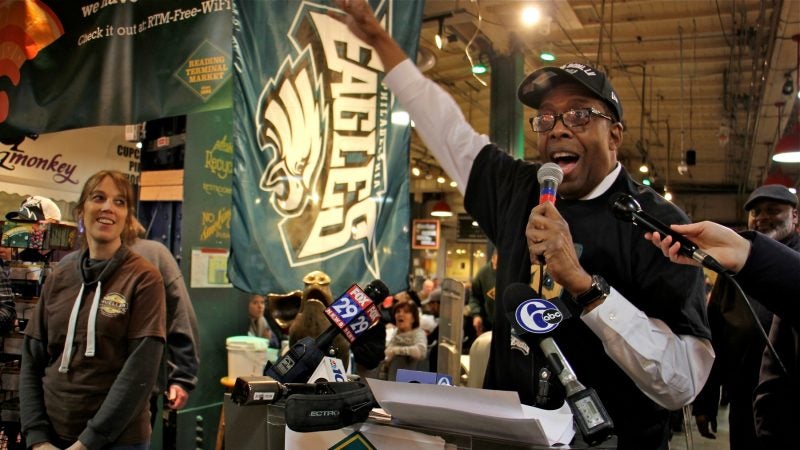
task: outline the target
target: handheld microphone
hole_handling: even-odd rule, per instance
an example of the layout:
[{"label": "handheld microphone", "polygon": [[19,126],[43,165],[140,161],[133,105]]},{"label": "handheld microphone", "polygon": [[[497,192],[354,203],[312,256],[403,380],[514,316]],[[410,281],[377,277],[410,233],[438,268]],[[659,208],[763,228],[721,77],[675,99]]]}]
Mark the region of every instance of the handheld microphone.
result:
[{"label": "handheld microphone", "polygon": [[540,192],[539,203],[549,202],[555,205],[557,187],[563,180],[563,172],[559,165],[551,162],[549,162],[542,165],[537,172],[537,178],[540,185]]},{"label": "handheld microphone", "polygon": [[663,237],[671,235],[673,242],[680,242],[679,253],[696,261],[708,268],[718,273],[726,273],[729,271],[712,257],[704,252],[694,243],[685,237],[675,232],[668,226],[643,210],[638,202],[630,195],[622,193],[615,193],[609,200],[609,207],[617,219],[624,221],[631,222],[641,227],[650,232],[657,232]]},{"label": "handheld microphone", "polygon": [[[613,434],[613,422],[603,405],[596,391],[581,384],[562,352],[550,336],[562,321],[571,318],[571,312],[556,298],[548,300],[540,299],[538,294],[529,286],[523,283],[512,283],[505,289],[503,299],[506,310],[506,315],[512,325],[512,330],[519,335],[535,335],[539,341],[539,345],[554,372],[566,391],[566,399],[585,442],[591,445],[601,442]],[[537,396],[547,397],[547,384],[540,384]],[[540,371],[539,376],[546,382],[550,375],[549,371]]]},{"label": "handheld microphone", "polygon": [[264,370],[263,374],[283,383],[300,381],[305,382],[314,372],[324,357],[334,338],[341,332],[351,343],[375,324],[379,322],[381,315],[373,299],[380,301],[389,294],[388,288],[381,280],[374,280],[362,290],[357,284],[353,284],[348,290],[331,303],[329,307],[325,309],[325,313],[332,324],[315,339],[304,337],[298,341],[275,363],[268,362]]}]

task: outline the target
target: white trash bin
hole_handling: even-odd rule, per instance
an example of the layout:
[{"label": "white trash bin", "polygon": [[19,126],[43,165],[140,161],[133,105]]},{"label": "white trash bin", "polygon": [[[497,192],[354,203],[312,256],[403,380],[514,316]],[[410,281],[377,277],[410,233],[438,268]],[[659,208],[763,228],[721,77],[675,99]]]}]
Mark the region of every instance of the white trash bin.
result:
[{"label": "white trash bin", "polygon": [[264,338],[249,336],[234,336],[226,338],[226,346],[228,358],[228,378],[234,381],[237,377],[248,376],[261,376],[267,361],[269,340]]}]

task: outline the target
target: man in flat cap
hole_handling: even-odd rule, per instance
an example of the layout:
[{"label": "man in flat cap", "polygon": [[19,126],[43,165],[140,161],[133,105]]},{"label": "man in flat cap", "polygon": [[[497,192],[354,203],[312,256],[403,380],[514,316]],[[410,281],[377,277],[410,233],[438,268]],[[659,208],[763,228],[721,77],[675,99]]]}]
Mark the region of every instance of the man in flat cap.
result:
[{"label": "man in flat cap", "polygon": [[[796,317],[783,317],[777,311],[772,320],[769,335],[769,340],[780,356],[788,372],[788,374],[770,351],[764,349],[758,376],[758,383],[752,396],[756,435],[760,446],[750,448],[794,448],[797,444],[795,432],[798,417],[797,408],[800,398],[800,376],[797,363],[800,350],[800,328]],[[765,185],[755,190],[744,205],[749,214],[749,228],[762,233],[800,253],[800,236],[797,232],[798,221],[797,196],[782,185]],[[733,424],[731,424],[731,441],[733,450]],[[763,339],[759,337],[757,341],[764,348]],[[785,301],[797,301],[797,298],[786,298]]]},{"label": "man in flat cap", "polygon": [[[708,438],[715,438],[721,386],[726,390],[730,403],[729,415],[730,443],[731,450],[745,450],[759,448],[753,414],[753,392],[758,382],[765,342],[745,300],[734,285],[727,278],[719,277],[711,292],[708,308],[708,315],[716,357],[709,379],[693,405],[693,412],[700,434]],[[748,229],[759,232],[800,252],[800,237],[796,231],[798,221],[797,208],[797,196],[782,185],[773,184],[761,186],[753,191],[744,205],[748,215]],[[772,322],[772,314],[756,298],[748,297],[763,330],[768,330]]]},{"label": "man in flat cap", "polygon": [[[465,207],[503,256],[498,260],[493,337],[484,388],[517,391],[523,403],[551,409],[562,406],[566,393],[560,384],[539,377],[547,363],[533,335],[517,335],[506,312],[524,299],[506,299],[505,288],[515,282],[532,284],[533,263],[546,262],[549,278],[560,287],[551,290],[573,309],[571,318],[563,321],[551,332],[582,383],[595,389],[613,421],[619,449],[668,449],[669,412],[691,402],[707,378],[713,358],[705,310],[703,275],[699,268],[670,264],[633,224],[615,219],[607,204],[612,194],[620,191],[631,195],[650,213],[666,223],[687,223],[689,217],[650,188],[634,181],[617,160],[623,136],[623,108],[619,97],[604,72],[583,63],[536,69],[519,86],[517,100],[539,111],[529,120],[543,161],[557,164],[563,173],[556,203],[538,203],[540,186],[536,173],[542,165],[515,159],[470,126],[456,102],[434,82],[424,77],[380,24],[365,0],[333,1],[346,14],[340,18],[367,46],[343,39],[347,54],[381,58],[386,75],[383,80],[415,122],[415,129],[465,197]],[[537,390],[548,381],[549,395],[537,398]]]},{"label": "man in flat cap", "polygon": [[762,233],[790,247],[797,249],[798,245],[798,235],[796,231],[798,220],[797,204],[798,200],[797,196],[786,187],[778,184],[772,184],[759,187],[753,191],[744,205],[744,209],[748,212],[748,228]]}]

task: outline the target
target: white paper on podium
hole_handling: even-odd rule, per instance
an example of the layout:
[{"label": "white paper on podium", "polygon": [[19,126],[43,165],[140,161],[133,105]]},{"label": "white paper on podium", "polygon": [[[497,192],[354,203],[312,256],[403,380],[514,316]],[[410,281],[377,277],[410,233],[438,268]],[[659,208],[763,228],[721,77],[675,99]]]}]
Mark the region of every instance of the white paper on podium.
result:
[{"label": "white paper on podium", "polygon": [[368,378],[367,381],[378,403],[398,422],[412,425],[539,445],[569,444],[575,434],[572,414],[566,403],[557,410],[545,410],[520,404],[517,392],[478,389],[463,387],[391,382]]}]

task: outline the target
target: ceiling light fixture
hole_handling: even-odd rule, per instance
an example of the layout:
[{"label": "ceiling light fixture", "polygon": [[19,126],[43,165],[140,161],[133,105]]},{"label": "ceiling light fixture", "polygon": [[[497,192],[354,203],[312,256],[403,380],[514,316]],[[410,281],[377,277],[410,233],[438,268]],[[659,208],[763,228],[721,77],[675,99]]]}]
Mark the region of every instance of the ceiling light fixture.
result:
[{"label": "ceiling light fixture", "polygon": [[639,168],[639,171],[642,173],[647,173],[649,172],[649,168],[646,162],[644,161],[643,161]]},{"label": "ceiling light fixture", "polygon": [[406,126],[410,124],[410,114],[406,111],[402,111],[398,110],[391,113],[391,122],[393,125]]},{"label": "ceiling light fixture", "polygon": [[439,25],[438,32],[435,37],[435,41],[436,47],[440,50],[444,49],[443,48],[443,44],[444,24],[444,18],[442,17],[437,21],[439,21]]},{"label": "ceiling light fixture", "polygon": [[772,159],[773,161],[783,163],[800,163],[800,122],[795,124],[792,130],[780,139],[777,144]]},{"label": "ceiling light fixture", "polygon": [[791,77],[791,72],[787,72],[785,75],[785,82],[782,88],[782,94],[788,96],[794,93],[794,89],[793,81]]},{"label": "ceiling light fixture", "polygon": [[[792,129],[777,142],[772,158],[773,161],[784,163],[800,163],[800,117],[798,117]],[[800,34],[796,34],[791,37],[798,44],[797,59],[797,69],[798,77],[800,77]],[[798,82],[800,85],[800,78]]]},{"label": "ceiling light fixture", "polygon": [[430,214],[435,217],[451,217],[453,214],[449,204],[443,199],[436,202],[433,207]]},{"label": "ceiling light fixture", "polygon": [[685,159],[681,158],[679,165],[677,167],[677,172],[681,175],[685,175],[689,172],[689,168],[687,163]]},{"label": "ceiling light fixture", "polygon": [[540,10],[537,7],[529,6],[523,10],[522,17],[522,21],[524,25],[529,26],[536,24],[540,20],[541,16]]},{"label": "ceiling light fixture", "polygon": [[556,60],[556,56],[549,50],[543,50],[540,54],[539,56],[542,61],[551,62]]},{"label": "ceiling light fixture", "polygon": [[479,55],[478,61],[471,66],[471,72],[475,75],[482,75],[488,72],[488,66],[485,62],[487,56],[484,52]]},{"label": "ceiling light fixture", "polygon": [[483,62],[479,62],[472,66],[471,70],[473,74],[480,75],[484,74],[488,72],[488,68]]}]

